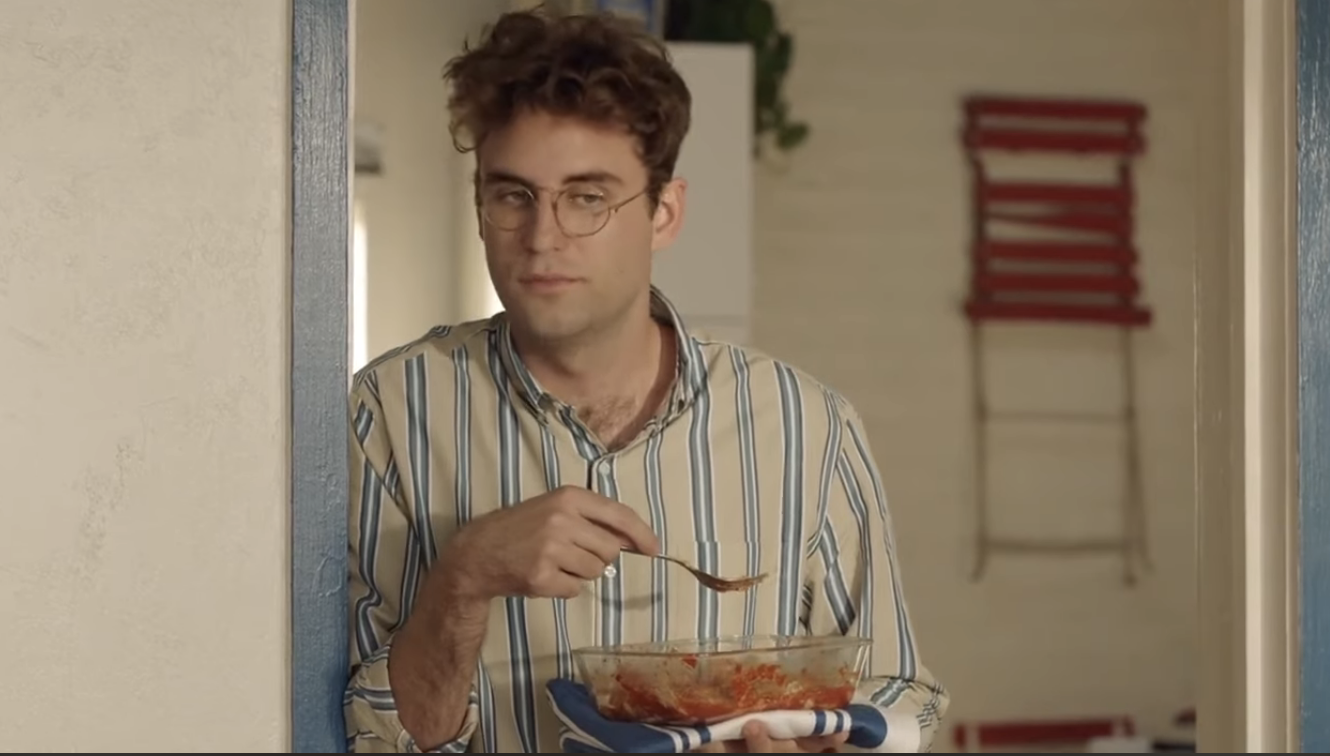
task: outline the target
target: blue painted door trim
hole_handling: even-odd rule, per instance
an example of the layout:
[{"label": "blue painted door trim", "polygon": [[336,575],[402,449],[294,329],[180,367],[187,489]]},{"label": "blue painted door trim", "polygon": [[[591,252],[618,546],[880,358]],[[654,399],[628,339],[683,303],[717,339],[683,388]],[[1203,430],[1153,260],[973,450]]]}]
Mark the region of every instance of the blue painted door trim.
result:
[{"label": "blue painted door trim", "polygon": [[333,753],[346,751],[342,701],[347,672],[347,438],[349,187],[348,121],[349,39],[348,0],[293,0],[291,99],[292,206],[291,421],[291,720],[293,753]]},{"label": "blue painted door trim", "polygon": [[1298,154],[1297,169],[1299,449],[1298,462],[1300,534],[1301,677],[1300,684],[1301,753],[1330,753],[1330,0],[1298,0],[1296,20]]}]

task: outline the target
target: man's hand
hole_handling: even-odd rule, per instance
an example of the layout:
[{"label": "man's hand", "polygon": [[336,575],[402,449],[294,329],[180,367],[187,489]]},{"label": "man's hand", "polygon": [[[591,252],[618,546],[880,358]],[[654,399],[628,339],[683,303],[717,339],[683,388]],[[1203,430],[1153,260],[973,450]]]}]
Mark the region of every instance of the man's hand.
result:
[{"label": "man's hand", "polygon": [[692,752],[699,753],[835,753],[848,737],[848,733],[802,738],[791,740],[772,740],[765,725],[757,721],[752,721],[745,725],[742,732],[744,740],[719,742],[713,742]]},{"label": "man's hand", "polygon": [[630,507],[582,488],[566,486],[474,520],[457,533],[449,547],[453,589],[461,600],[487,600],[501,596],[552,597],[575,598],[581,591],[585,582],[599,577],[623,548],[631,548],[652,556],[658,549],[658,540],[650,528]]},{"label": "man's hand", "polygon": [[419,744],[432,747],[453,739],[464,723],[468,694],[485,634],[491,599],[504,596],[573,597],[580,593],[585,581],[597,578],[625,545],[651,555],[659,548],[655,535],[631,508],[584,489],[565,487],[475,519],[452,538],[428,573],[418,606],[394,641],[389,660],[390,679],[403,725]]}]

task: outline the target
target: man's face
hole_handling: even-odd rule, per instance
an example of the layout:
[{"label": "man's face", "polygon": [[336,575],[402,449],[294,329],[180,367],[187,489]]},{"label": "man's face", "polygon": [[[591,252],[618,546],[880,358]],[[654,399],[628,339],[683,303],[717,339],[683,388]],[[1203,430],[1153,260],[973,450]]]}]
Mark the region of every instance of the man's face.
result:
[{"label": "man's face", "polygon": [[654,212],[646,192],[649,173],[638,154],[636,140],[626,132],[578,120],[534,112],[518,116],[508,127],[488,135],[478,152],[479,195],[483,208],[479,221],[489,270],[496,292],[514,326],[527,335],[548,343],[575,341],[615,327],[636,304],[649,297],[653,252],[670,244],[677,234],[683,211],[683,181],[676,180],[664,187]]}]

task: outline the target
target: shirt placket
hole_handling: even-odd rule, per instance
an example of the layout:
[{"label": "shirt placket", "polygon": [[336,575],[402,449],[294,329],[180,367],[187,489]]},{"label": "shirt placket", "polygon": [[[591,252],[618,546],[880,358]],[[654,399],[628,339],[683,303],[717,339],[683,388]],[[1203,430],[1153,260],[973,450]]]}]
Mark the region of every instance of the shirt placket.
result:
[{"label": "shirt placket", "polygon": [[[569,406],[561,404],[556,412],[572,434],[577,449],[586,464],[586,489],[614,500],[620,500],[614,481],[614,465],[619,456],[631,451],[660,429],[661,418],[653,418],[634,441],[612,453],[606,449]],[[618,640],[606,637],[607,623],[612,622],[617,625],[622,621],[613,616],[622,611],[621,553],[614,559],[599,578],[590,581],[593,639],[594,645],[604,645]]]}]

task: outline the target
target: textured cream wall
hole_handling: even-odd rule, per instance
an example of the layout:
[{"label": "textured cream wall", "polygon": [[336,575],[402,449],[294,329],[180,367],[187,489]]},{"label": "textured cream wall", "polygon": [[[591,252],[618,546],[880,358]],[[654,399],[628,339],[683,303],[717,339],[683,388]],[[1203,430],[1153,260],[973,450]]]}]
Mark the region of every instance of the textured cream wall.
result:
[{"label": "textured cream wall", "polygon": [[0,528],[0,631],[8,645],[0,703],[0,740],[9,751],[161,751],[283,752],[288,748],[287,343],[289,3],[276,0],[5,0],[0,6],[0,423],[0,470],[6,526]]}]

